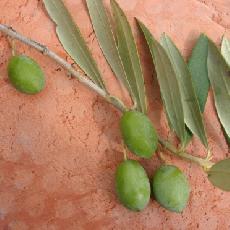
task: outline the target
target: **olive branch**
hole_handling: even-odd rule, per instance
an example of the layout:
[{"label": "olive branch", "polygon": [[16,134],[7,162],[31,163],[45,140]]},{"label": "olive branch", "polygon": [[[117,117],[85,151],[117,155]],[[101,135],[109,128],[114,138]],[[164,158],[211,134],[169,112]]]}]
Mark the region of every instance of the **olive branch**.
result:
[{"label": "olive branch", "polygon": [[[212,153],[210,149],[203,119],[203,114],[210,87],[213,92],[216,111],[226,137],[226,141],[229,141],[230,131],[229,121],[230,115],[229,105],[230,97],[229,91],[230,87],[229,73],[230,69],[230,40],[224,37],[222,43],[221,52],[211,40],[204,34],[200,35],[187,64],[179,50],[169,36],[163,33],[159,42],[154,37],[146,26],[135,17],[137,23],[148,45],[152,60],[155,67],[157,80],[159,84],[161,96],[169,127],[178,139],[179,145],[175,145],[164,139],[157,134],[152,123],[146,115],[147,111],[147,101],[142,67],[137,47],[130,24],[123,11],[115,0],[110,0],[111,9],[113,14],[110,18],[102,0],[85,0],[93,28],[102,52],[106,60],[118,81],[128,92],[133,104],[129,106],[125,105],[123,101],[108,92],[99,69],[79,29],[62,1],[58,0],[43,0],[44,5],[50,17],[55,24],[58,38],[66,52],[78,66],[77,68],[51,50],[46,46],[19,33],[10,26],[0,24],[0,31],[12,39],[12,55],[15,55],[14,41],[17,40],[37,50],[57,63],[67,71],[67,75],[74,77],[81,83],[118,109],[123,115],[120,122],[121,133],[123,137],[124,160],[116,169],[116,188],[119,199],[125,206],[133,210],[142,210],[148,203],[150,196],[150,183],[143,167],[136,161],[127,159],[127,149],[140,157],[149,158],[157,151],[159,157],[163,162],[167,163],[162,151],[193,162],[199,165],[208,174],[208,178],[214,186],[226,191],[230,190],[229,172],[230,164],[230,159],[226,159],[216,163],[212,162]],[[183,173],[175,166],[166,165],[159,168],[154,176],[153,185],[153,192],[157,201],[163,206],[172,211],[181,212],[186,205],[189,195],[189,186]],[[182,194],[177,197],[177,188],[170,187],[171,192],[165,195],[177,200],[181,205],[173,208],[156,195],[161,193],[159,182],[164,187],[160,178],[167,171],[179,175],[177,181],[184,189]],[[186,149],[193,136],[197,136],[206,150],[206,157],[193,156]],[[130,195],[136,194],[135,199],[144,198],[136,203],[131,202],[126,194],[127,190]],[[138,190],[142,190],[143,194],[134,193]],[[143,179],[144,183],[136,184]],[[114,23],[110,22],[112,17]]]},{"label": "olive branch", "polygon": [[[108,92],[101,88],[90,80],[86,75],[82,73],[83,72],[72,67],[72,65],[58,55],[52,51],[46,46],[38,42],[24,36],[11,27],[6,25],[0,24],[0,31],[13,39],[17,40],[37,50],[44,55],[47,56],[63,67],[69,73],[73,76],[81,83],[91,90],[98,94],[108,102],[118,109],[119,111],[123,112],[129,109],[118,99],[113,96],[111,96]],[[163,139],[159,137],[159,141],[162,146],[170,152],[177,156],[194,162],[201,166],[205,169],[211,168],[214,164],[209,158],[202,158],[193,156],[185,151],[181,151],[177,149],[171,144]]]}]

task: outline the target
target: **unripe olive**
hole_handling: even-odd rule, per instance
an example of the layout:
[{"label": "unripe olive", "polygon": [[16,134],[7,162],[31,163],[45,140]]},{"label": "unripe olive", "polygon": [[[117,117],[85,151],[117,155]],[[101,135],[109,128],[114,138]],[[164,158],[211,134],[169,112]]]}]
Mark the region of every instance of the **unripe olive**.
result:
[{"label": "unripe olive", "polygon": [[145,158],[150,158],[155,152],[157,148],[158,140],[157,133],[150,120],[147,116],[140,112],[134,111],[129,111],[124,113],[121,119],[120,124],[121,131],[123,138],[124,142],[127,146],[129,150],[138,156]]},{"label": "unripe olive", "polygon": [[134,211],[139,211],[145,208],[149,201],[151,188],[150,187],[150,183],[146,173],[144,169],[137,161],[133,160],[125,160],[125,161],[121,163],[118,167],[116,171],[116,191],[119,199],[124,206]]},{"label": "unripe olive", "polygon": [[44,74],[39,65],[34,60],[27,56],[23,55],[19,55],[17,56],[13,56],[10,60],[8,66],[8,74],[10,81],[15,88],[21,92],[28,94],[34,94],[38,93],[43,89],[45,85],[45,81]]},{"label": "unripe olive", "polygon": [[174,166],[170,165],[163,165],[156,171],[154,177],[153,176],[152,186],[153,194],[157,202],[159,202],[162,206],[171,211],[176,212],[182,212],[184,208],[185,208],[189,198],[190,191],[190,187],[186,177],[185,176],[181,170]]}]

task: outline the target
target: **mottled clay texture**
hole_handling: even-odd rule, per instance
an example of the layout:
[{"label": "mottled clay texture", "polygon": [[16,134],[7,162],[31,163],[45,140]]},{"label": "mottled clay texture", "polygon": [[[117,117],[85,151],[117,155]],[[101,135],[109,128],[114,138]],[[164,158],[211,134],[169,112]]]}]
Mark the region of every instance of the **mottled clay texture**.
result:
[{"label": "mottled clay texture", "polygon": [[[191,230],[198,229],[207,230],[225,230],[230,229],[230,198],[229,193],[223,192],[213,187],[206,178],[205,173],[196,165],[168,156],[168,161],[175,164],[185,172],[189,179],[192,190],[188,206],[181,215],[164,210],[153,199],[142,213],[136,213],[129,211],[119,204],[114,192],[114,172],[116,167],[122,160],[121,136],[118,127],[120,112],[105,102],[94,93],[79,84],[76,80],[68,78],[66,72],[50,59],[30,48],[17,42],[18,52],[29,55],[38,61],[46,73],[47,86],[43,92],[35,96],[29,96],[18,93],[8,82],[6,68],[7,62],[11,54],[6,37],[1,34],[0,41],[0,201],[0,230],[73,230],[90,229],[107,230],[111,229],[124,230],[154,229]],[[133,28],[144,66],[144,71],[149,102],[149,114],[159,133],[164,137],[173,138],[169,134],[159,95],[159,91],[149,53],[142,36],[135,26],[133,17],[136,16],[146,24],[158,39],[162,31],[170,35],[186,57],[190,55],[191,49],[200,33],[204,32],[219,44],[223,33],[230,37],[230,0],[118,0],[121,6],[128,16]],[[54,26],[45,12],[42,1],[34,0],[0,0],[0,22],[10,25],[25,35],[45,44],[64,58],[70,61],[57,39]],[[96,41],[83,0],[65,0],[66,4],[86,39],[91,51],[95,57],[109,89],[120,97],[125,97],[105,61]],[[215,161],[222,159],[230,154],[220,128],[213,104],[213,97],[210,93],[205,112],[205,119],[210,145],[213,151]],[[155,156],[151,161],[143,160],[141,161],[151,177],[160,163]],[[203,148],[198,140],[194,139],[189,148],[194,155],[205,155]]]}]

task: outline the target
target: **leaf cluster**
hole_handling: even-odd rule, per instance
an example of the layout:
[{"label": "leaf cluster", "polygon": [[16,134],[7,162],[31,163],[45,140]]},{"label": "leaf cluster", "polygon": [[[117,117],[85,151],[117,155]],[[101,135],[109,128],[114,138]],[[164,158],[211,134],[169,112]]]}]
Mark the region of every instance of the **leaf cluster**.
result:
[{"label": "leaf cluster", "polygon": [[[230,130],[230,108],[229,104],[230,100],[230,41],[225,36],[222,41],[221,52],[217,47],[206,35],[201,34],[194,47],[191,56],[187,63],[184,59],[179,50],[169,36],[162,34],[160,41],[157,41],[146,26],[138,20],[136,20],[145,38],[149,48],[155,68],[165,112],[167,116],[168,123],[171,129],[177,136],[180,142],[180,147],[183,151],[189,143],[193,135],[197,136],[208,151],[208,140],[205,128],[203,114],[208,95],[210,89],[214,96],[215,106],[219,119],[225,133],[226,139],[229,144]],[[101,49],[111,69],[118,80],[128,91],[133,102],[133,109],[145,113],[147,112],[147,104],[143,73],[140,58],[130,24],[123,11],[115,0],[110,1],[112,15],[109,14],[102,0],[86,0],[88,10],[95,33]],[[50,16],[56,24],[56,29],[58,37],[65,50],[73,59],[90,79],[103,90],[107,91],[102,75],[80,31],[62,1],[58,0],[44,0],[45,6]],[[214,165],[208,172],[208,178],[214,185],[224,190],[230,190],[230,181],[229,177],[230,169],[230,160],[226,159]]]}]

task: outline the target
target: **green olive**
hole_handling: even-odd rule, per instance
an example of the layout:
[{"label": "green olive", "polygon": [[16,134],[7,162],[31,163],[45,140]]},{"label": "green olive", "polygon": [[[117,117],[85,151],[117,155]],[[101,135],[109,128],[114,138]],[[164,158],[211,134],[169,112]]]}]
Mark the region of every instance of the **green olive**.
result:
[{"label": "green olive", "polygon": [[171,211],[176,212],[182,212],[184,208],[185,208],[189,198],[190,191],[190,187],[186,177],[185,176],[181,170],[174,166],[170,165],[164,165],[157,169],[157,170],[153,178],[152,188],[156,201],[160,203],[162,206]]},{"label": "green olive", "polygon": [[45,84],[45,79],[44,74],[40,67],[34,60],[27,56],[23,55],[19,55],[17,56],[13,56],[10,60],[8,66],[8,74],[10,81],[15,88],[21,92],[28,94],[34,94],[38,93],[44,88]]},{"label": "green olive", "polygon": [[147,116],[140,112],[134,111],[129,111],[124,113],[121,119],[120,124],[121,131],[123,138],[124,142],[127,146],[129,150],[138,156],[145,158],[150,158],[155,152],[157,148],[158,140],[157,133],[150,120]]},{"label": "green olive", "polygon": [[139,211],[144,209],[148,203],[150,198],[150,190],[151,192],[150,183],[146,173],[144,169],[137,161],[133,160],[125,160],[125,161],[121,163],[118,167],[116,171],[116,191],[119,199],[124,206],[134,211]]}]

